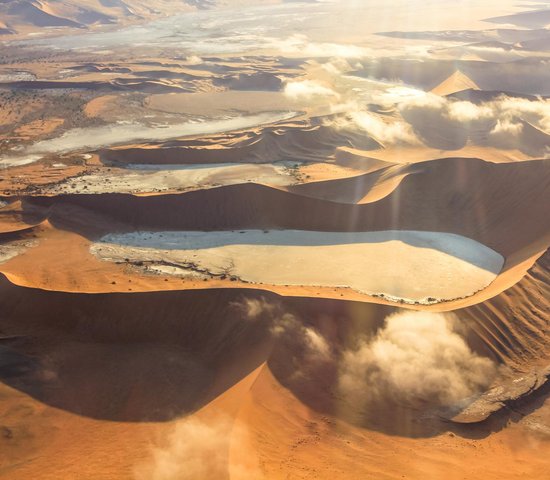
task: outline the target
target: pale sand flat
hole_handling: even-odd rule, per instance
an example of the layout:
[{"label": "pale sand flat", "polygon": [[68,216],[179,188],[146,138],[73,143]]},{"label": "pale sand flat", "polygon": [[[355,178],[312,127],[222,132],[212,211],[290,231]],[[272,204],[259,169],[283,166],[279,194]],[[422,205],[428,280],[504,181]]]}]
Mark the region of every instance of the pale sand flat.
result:
[{"label": "pale sand flat", "polygon": [[25,241],[13,241],[8,243],[0,244],[0,265],[8,261],[25,252],[29,248],[34,247],[38,245],[38,241],[34,240],[29,240]]},{"label": "pale sand flat", "polygon": [[92,252],[101,258],[116,261],[126,258],[135,261],[166,262],[183,266],[193,264],[193,269],[216,275],[225,273],[256,284],[348,287],[354,290],[408,302],[433,303],[437,301],[467,297],[488,286],[501,270],[504,260],[500,254],[473,240],[453,234],[415,231],[390,231],[351,233],[286,230],[243,230],[239,231],[198,232],[141,232],[107,235],[91,247]]},{"label": "pale sand flat", "polygon": [[196,164],[176,166],[135,165],[130,169],[116,175],[110,173],[104,174],[91,174],[73,178],[49,189],[47,193],[127,193],[160,192],[193,189],[202,189],[225,185],[230,185],[250,182],[266,184],[273,186],[286,186],[296,183],[297,179],[293,175],[291,168],[297,164],[280,162],[276,164],[240,164],[236,163],[216,164]]},{"label": "pale sand flat", "polygon": [[10,154],[0,158],[0,167],[9,167],[25,165],[39,160],[43,155],[83,151],[140,140],[157,141],[197,135],[203,135],[244,129],[287,120],[297,115],[293,112],[285,111],[281,112],[265,112],[257,115],[239,116],[214,119],[203,121],[199,119],[177,124],[171,124],[151,126],[144,125],[133,121],[89,128],[75,128],[67,131],[57,137],[38,142],[20,152]]}]

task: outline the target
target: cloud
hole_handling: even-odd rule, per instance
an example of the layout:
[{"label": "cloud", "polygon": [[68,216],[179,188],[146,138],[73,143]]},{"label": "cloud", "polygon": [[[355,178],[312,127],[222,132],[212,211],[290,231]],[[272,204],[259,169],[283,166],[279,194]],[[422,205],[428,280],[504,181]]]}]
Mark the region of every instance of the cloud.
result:
[{"label": "cloud", "polygon": [[550,134],[550,100],[545,99],[531,100],[527,99],[502,96],[493,102],[492,105],[496,115],[500,118],[504,116],[509,119],[514,117],[523,119],[538,126]]},{"label": "cloud", "polygon": [[[151,458],[134,469],[134,478],[138,480],[197,480],[225,478],[230,474],[230,478],[234,480],[260,480],[264,478],[262,472],[254,465],[230,461],[230,449],[238,451],[246,447],[247,430],[240,424],[235,424],[231,419],[224,417],[213,418],[209,424],[191,416],[179,422],[173,431],[164,441],[164,445],[154,448]],[[239,460],[246,456],[238,455]]]},{"label": "cloud", "polygon": [[412,109],[417,109],[437,111],[443,111],[447,104],[448,100],[443,97],[429,93],[424,94],[410,95],[400,99],[398,98],[396,103],[398,108],[400,111]]},{"label": "cloud", "polygon": [[523,123],[516,123],[508,119],[497,120],[497,123],[490,133],[492,135],[500,135],[508,137],[516,137],[520,135],[523,130]]},{"label": "cloud", "polygon": [[241,311],[245,319],[256,321],[262,320],[262,317],[267,316],[270,323],[272,318],[279,309],[278,305],[272,302],[267,301],[264,297],[257,299],[245,298],[238,302],[234,302],[231,306]]},{"label": "cloud", "polygon": [[440,406],[455,405],[487,388],[496,375],[496,367],[492,361],[473,352],[456,330],[452,315],[424,312],[402,311],[388,316],[382,328],[373,339],[361,338],[355,347],[344,351],[341,356],[338,388],[341,394],[355,409],[360,410],[370,405],[389,401],[414,405],[419,402]]},{"label": "cloud", "polygon": [[405,102],[417,100],[421,98],[429,98],[431,95],[421,90],[405,86],[398,85],[387,88],[382,92],[373,96],[373,101],[382,105],[389,107],[405,103]]},{"label": "cloud", "polygon": [[452,102],[447,105],[447,115],[450,119],[462,122],[471,122],[490,119],[494,117],[494,111],[490,106],[484,105],[479,106],[469,101],[455,101],[457,102]]},{"label": "cloud", "polygon": [[386,144],[392,144],[403,143],[414,144],[418,142],[409,124],[402,121],[391,118],[386,121],[379,116],[369,111],[357,111],[349,114],[348,117],[356,127],[366,132],[377,141]]},{"label": "cloud", "polygon": [[273,317],[273,321],[271,329],[272,334],[276,337],[283,340],[287,345],[296,345],[302,353],[306,356],[308,361],[322,361],[330,360],[332,353],[331,348],[321,333],[313,327],[305,325],[301,320],[289,312],[281,313]]},{"label": "cloud", "polygon": [[325,119],[325,125],[344,130],[358,130],[366,133],[371,137],[380,143],[385,145],[404,144],[419,144],[418,140],[409,124],[392,116],[386,116],[375,113],[363,108],[357,102],[349,102],[347,103],[337,104],[332,106],[332,112],[339,115],[333,118]]},{"label": "cloud", "polygon": [[511,149],[520,147],[519,142],[520,135],[522,134],[524,125],[508,118],[498,119],[496,124],[489,134],[489,142],[493,145],[502,148]]},{"label": "cloud", "polygon": [[334,322],[309,324],[285,310],[281,304],[268,302],[262,299],[249,299],[238,304],[249,321],[265,322],[277,342],[275,350],[277,359],[272,366],[276,366],[278,375],[299,391],[317,391],[314,401],[324,403],[323,392],[331,392],[329,398],[338,399],[339,411],[359,420],[373,419],[390,405],[427,411],[433,408],[459,409],[469,404],[491,385],[498,373],[497,365],[491,360],[472,351],[464,338],[465,328],[454,315],[448,314],[402,310],[387,316],[382,327],[373,333],[366,324],[364,329],[358,324],[349,325],[354,330],[351,338],[344,330],[334,331]]},{"label": "cloud", "polygon": [[191,55],[191,56],[186,57],[186,60],[187,64],[192,65],[198,65],[203,63],[203,59],[199,56],[195,55]]},{"label": "cloud", "polygon": [[339,94],[330,88],[318,82],[311,80],[302,80],[300,81],[290,81],[285,84],[284,94],[288,97],[294,99],[311,99],[315,97],[331,97],[335,99],[341,98]]},{"label": "cloud", "polygon": [[442,116],[459,122],[468,122],[492,120],[496,122],[500,120],[510,122],[521,119],[534,124],[544,130],[550,132],[550,101],[543,99],[534,100],[519,98],[514,98],[503,95],[493,100],[477,104],[467,101],[461,101],[453,100],[431,94],[427,94],[423,96],[413,96],[397,103],[400,110],[404,111],[412,109],[419,109],[439,111]]},{"label": "cloud", "polygon": [[370,49],[349,44],[327,43],[321,43],[311,42],[306,35],[299,34],[295,34],[283,40],[273,40],[273,47],[287,54],[299,55],[305,57],[313,58],[318,57],[324,58],[328,57],[351,58],[361,58],[371,56],[372,52]]},{"label": "cloud", "polygon": [[264,298],[256,299],[251,299],[247,298],[233,305],[241,310],[247,320],[257,322],[264,322],[274,338],[281,340],[286,344],[296,346],[298,351],[304,354],[309,361],[326,361],[330,359],[332,355],[332,351],[330,346],[325,338],[318,330],[311,326],[306,325],[303,321],[293,314],[284,310],[284,308],[278,303],[266,301]]}]

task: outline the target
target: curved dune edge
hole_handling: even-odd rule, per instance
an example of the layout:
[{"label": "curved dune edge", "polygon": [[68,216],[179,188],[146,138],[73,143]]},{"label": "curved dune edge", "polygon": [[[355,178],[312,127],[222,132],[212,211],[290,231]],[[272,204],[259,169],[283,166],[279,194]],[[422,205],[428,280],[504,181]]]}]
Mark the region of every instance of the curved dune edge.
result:
[{"label": "curved dune edge", "polygon": [[[287,173],[276,172],[284,167],[273,163],[265,164],[250,164],[250,180],[235,179],[235,173],[228,169],[226,179],[222,168],[217,173],[216,164],[212,164],[212,174],[198,181],[193,179],[205,164],[189,164],[190,170],[195,166],[198,170],[187,174],[189,180],[185,180],[186,172],[170,172],[170,166],[166,169],[150,169],[144,164],[144,170],[110,170],[108,174],[94,173],[73,177],[39,189],[36,195],[54,198],[58,195],[97,194],[122,194],[138,196],[149,196],[178,194],[241,185],[255,185],[310,198],[345,204],[360,204],[372,203],[382,200],[395,192],[410,175],[421,174],[443,161],[488,161],[481,157],[466,157],[462,158],[444,157],[407,164],[378,163],[377,159],[362,156],[354,162],[314,163],[296,163],[296,169],[289,164]],[[263,169],[264,177],[273,176],[272,181],[261,181]],[[235,163],[235,167],[245,170],[247,165]],[[255,166],[259,175],[253,176]]]},{"label": "curved dune edge", "polygon": [[24,149],[15,156],[0,160],[6,167],[27,165],[53,155],[74,154],[83,154],[110,146],[123,145],[133,142],[148,140],[166,141],[189,138],[199,138],[204,135],[228,132],[239,132],[257,128],[268,125],[276,125],[303,116],[303,112],[281,111],[274,111],[248,115],[244,115],[231,118],[215,118],[203,123],[189,121],[178,124],[171,124],[162,130],[136,122],[128,125],[118,123],[84,128],[77,127],[67,130],[59,136],[41,140]]},{"label": "curved dune edge", "polygon": [[[255,184],[236,185],[180,194],[141,196],[118,194],[88,195],[61,195],[54,197],[33,196],[25,199],[30,208],[49,210],[49,218],[59,222],[80,223],[83,227],[89,223],[78,218],[87,215],[104,217],[103,223],[112,222],[113,228],[101,226],[101,231],[124,231],[140,229],[159,230],[219,230],[249,228],[296,229],[331,231],[418,230],[455,233],[475,240],[508,257],[537,242],[542,243],[549,234],[545,208],[550,200],[549,178],[546,172],[547,160],[515,164],[488,164],[480,160],[447,159],[428,163],[418,174],[407,176],[393,192],[376,202],[359,205],[337,203],[284,192]],[[71,218],[66,217],[71,210]]]},{"label": "curved dune edge", "polygon": [[[118,186],[138,195],[149,195],[159,193],[153,184],[147,186],[147,181],[140,182],[130,176],[125,186],[124,172],[116,169],[132,164],[157,165],[183,165],[217,163],[271,163],[291,158],[299,162],[316,162],[325,163],[327,170],[304,168],[302,178],[293,185],[283,186],[275,182],[254,182],[259,184],[338,202],[363,203],[379,200],[395,189],[413,164],[453,157],[458,158],[482,159],[490,163],[505,163],[529,161],[538,158],[515,151],[504,151],[488,147],[467,145],[459,150],[441,150],[424,147],[396,147],[382,148],[370,137],[351,131],[335,129],[323,124],[322,118],[313,117],[307,121],[288,122],[259,129],[224,133],[218,135],[176,140],[160,144],[139,144],[98,150],[98,162],[93,169],[75,165],[64,167],[67,171],[67,180],[63,181],[63,173],[31,165],[21,172],[30,179],[22,183],[33,185],[36,194],[53,195],[61,193],[86,193],[86,189],[100,193],[112,192],[114,187],[109,185],[110,176],[117,176]],[[358,176],[350,188],[362,183],[364,187],[372,184],[372,188],[368,195],[350,194],[350,190],[327,184],[302,188],[302,185],[324,180],[335,180],[352,176]],[[367,165],[375,161],[381,161],[394,166],[395,173],[390,175],[391,171],[383,172],[380,179],[371,174],[363,181],[359,176],[373,173]],[[201,185],[185,184],[171,187],[163,185],[162,193],[199,190]],[[9,179],[2,179],[0,185],[5,192],[15,192],[20,189],[21,182],[11,186]],[[98,165],[111,168],[110,172],[102,173]],[[345,171],[353,164],[357,171]],[[55,181],[44,182],[44,177],[51,177]],[[214,184],[201,186],[208,189],[218,185]],[[406,171],[400,174],[398,164]],[[330,193],[336,189],[332,199]]]},{"label": "curved dune edge", "polygon": [[[389,477],[400,477],[405,470],[408,478],[422,480],[427,473],[452,479],[469,478],[499,478],[504,468],[510,478],[519,478],[527,472],[530,478],[544,480],[549,461],[528,449],[526,442],[529,437],[528,417],[523,424],[489,434],[489,428],[476,428],[472,436],[453,429],[431,438],[406,438],[355,428],[307,408],[275,378],[269,368],[265,367],[254,373],[254,384],[243,396],[243,402],[234,424],[246,427],[247,435],[246,442],[231,440],[229,470],[239,465],[243,456],[247,456],[252,464],[260,464],[268,478],[285,478],[278,473],[284,468],[286,473],[308,471],[314,479],[333,479],[336,473],[351,479],[378,477],[382,472]],[[214,411],[224,408],[224,402],[230,402],[231,391],[214,406]],[[543,422],[549,415],[546,407],[533,422]],[[521,468],[518,463],[520,457],[527,461]],[[387,461],[388,451],[392,451],[392,461]],[[212,412],[210,405],[203,414]],[[330,458],[332,462],[322,462],[324,458]],[[547,443],[542,439],[541,449]],[[414,461],[410,460],[414,451]],[[434,457],[437,461],[434,468]]]},{"label": "curved dune edge", "polygon": [[[389,158],[396,158],[392,155],[381,161],[375,151],[364,151],[360,155],[347,153],[343,156],[346,160],[328,158],[312,162],[307,161],[287,162],[288,166],[284,166],[285,161],[243,163],[239,162],[166,164],[166,168],[152,164],[132,164],[130,169],[111,167],[105,172],[96,167],[88,172],[36,188],[34,194],[52,197],[65,194],[126,194],[138,196],[153,196],[205,190],[228,186],[252,184],[295,194],[306,197],[339,203],[356,204],[372,203],[383,199],[396,191],[408,176],[420,173],[434,166],[436,162],[459,160],[463,162],[474,160],[490,163],[509,163],[492,161],[478,151],[470,156],[452,157],[441,151],[433,158],[426,154],[415,162],[403,164],[388,162]],[[408,152],[396,152],[397,156],[408,155]],[[184,166],[188,170],[170,171]],[[235,177],[240,171],[240,178]],[[457,150],[456,155],[463,153]],[[537,161],[532,159],[523,161]]]}]

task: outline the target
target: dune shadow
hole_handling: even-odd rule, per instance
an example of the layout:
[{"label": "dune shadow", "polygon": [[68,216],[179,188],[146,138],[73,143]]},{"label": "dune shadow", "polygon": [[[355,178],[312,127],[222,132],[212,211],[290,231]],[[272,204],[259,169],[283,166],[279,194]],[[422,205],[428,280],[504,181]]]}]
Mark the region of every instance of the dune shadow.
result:
[{"label": "dune shadow", "polygon": [[233,305],[243,294],[226,290],[205,292],[165,292],[93,295],[50,292],[14,286],[3,276],[0,283],[2,306],[0,317],[0,335],[6,339],[0,343],[0,380],[46,404],[80,415],[107,420],[140,422],[147,421],[166,421],[198,409],[242,379],[264,361],[270,338],[264,326],[244,321],[238,308]]}]

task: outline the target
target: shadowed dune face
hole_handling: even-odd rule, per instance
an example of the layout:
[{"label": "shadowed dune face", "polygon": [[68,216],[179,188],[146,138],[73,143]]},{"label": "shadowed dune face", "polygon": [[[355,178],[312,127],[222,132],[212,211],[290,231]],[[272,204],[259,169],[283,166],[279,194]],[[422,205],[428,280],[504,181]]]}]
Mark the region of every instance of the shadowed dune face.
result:
[{"label": "shadowed dune face", "polygon": [[400,58],[402,59],[376,59],[365,64],[363,69],[356,71],[358,75],[380,79],[387,79],[398,78],[407,84],[427,90],[431,90],[453,74],[457,69],[464,74],[483,90],[509,92],[517,94],[536,95],[549,95],[548,82],[547,60],[543,58],[517,60],[504,63],[497,63],[463,60],[440,60],[426,59],[422,61]]},{"label": "shadowed dune face", "polygon": [[90,417],[122,421],[165,421],[193,411],[228,388],[258,366],[269,350],[269,338],[264,325],[255,325],[242,321],[237,308],[231,305],[243,295],[229,291],[205,292],[160,292],[135,296],[124,294],[88,295],[58,293],[13,287],[4,277],[2,284],[3,305],[0,332],[14,340],[1,348],[6,352],[20,352],[22,374],[16,375],[2,367],[2,380],[48,404]]},{"label": "shadowed dune face", "polygon": [[160,148],[131,148],[105,149],[100,151],[101,160],[107,164],[121,165],[134,164],[149,164],[154,165],[175,164],[234,162],[245,159],[249,162],[271,162],[279,160],[321,160],[329,158],[339,146],[350,146],[368,150],[380,146],[372,138],[359,132],[340,130],[323,125],[323,119],[314,119],[310,122],[303,122],[290,126],[269,127],[262,129],[259,133],[251,132],[231,134],[227,133],[222,136],[188,141],[182,140],[169,142]]},{"label": "shadowed dune face", "polygon": [[[469,322],[476,331],[478,335],[488,343],[499,359],[519,370],[527,371],[530,363],[537,365],[544,365],[549,355],[548,343],[546,337],[550,329],[550,321],[548,317],[548,304],[550,296],[549,276],[550,272],[550,255],[547,251],[535,264],[523,279],[512,287],[499,295],[487,301],[458,311],[462,318]],[[478,322],[481,318],[487,322]]]}]

